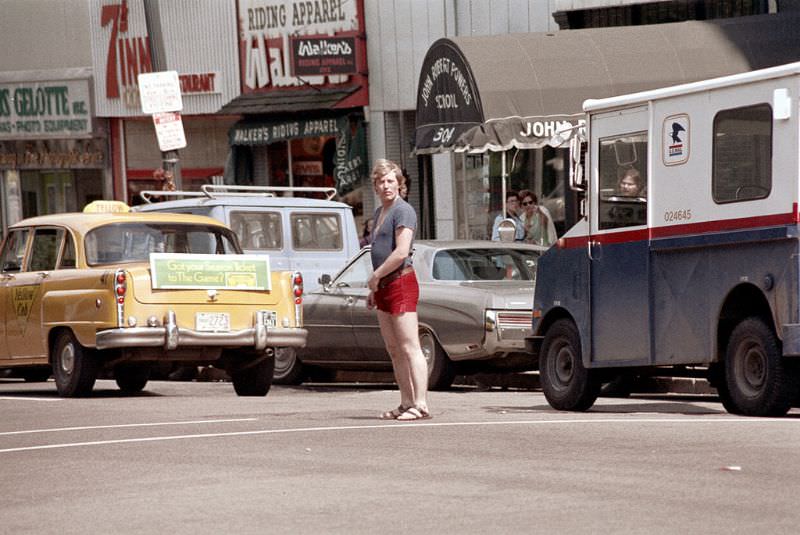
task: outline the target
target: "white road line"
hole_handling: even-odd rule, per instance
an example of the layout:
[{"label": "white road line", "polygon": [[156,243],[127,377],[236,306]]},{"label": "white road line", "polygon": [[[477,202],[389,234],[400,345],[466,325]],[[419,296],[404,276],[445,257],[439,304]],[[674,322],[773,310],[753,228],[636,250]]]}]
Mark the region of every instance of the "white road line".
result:
[{"label": "white road line", "polygon": [[724,423],[748,423],[753,424],[782,422],[787,423],[800,424],[800,420],[781,418],[761,418],[733,417],[712,419],[654,418],[574,419],[525,421],[459,422],[444,422],[396,423],[365,425],[272,429],[232,432],[163,436],[53,444],[0,449],[0,454],[17,452],[78,447],[179,440],[278,434],[377,429],[395,429],[429,427],[490,426],[577,424],[602,424],[679,423],[707,424]]},{"label": "white road line", "polygon": [[245,421],[255,421],[259,418],[239,418],[235,419],[221,419],[205,420],[183,421],[142,423],[107,425],[52,428],[36,429],[4,432],[0,432],[0,436],[17,435],[39,433],[102,429],[141,427],[160,426],[201,424],[212,423],[242,422]]},{"label": "white road line", "polygon": [[63,401],[63,398],[55,398],[57,397],[49,398],[42,398],[22,396],[0,396],[0,400],[29,401]]}]

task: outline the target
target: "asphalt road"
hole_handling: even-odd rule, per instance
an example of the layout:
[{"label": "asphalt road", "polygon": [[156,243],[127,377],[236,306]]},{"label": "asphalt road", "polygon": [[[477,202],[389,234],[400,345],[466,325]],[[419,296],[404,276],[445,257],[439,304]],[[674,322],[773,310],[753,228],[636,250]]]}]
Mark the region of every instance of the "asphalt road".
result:
[{"label": "asphalt road", "polygon": [[238,398],[229,383],[150,382],[142,395],[123,398],[112,381],[99,381],[93,398],[59,399],[53,383],[31,384],[0,379],[0,530],[4,533],[170,533],[634,533],[797,533],[800,516],[797,500],[800,465],[800,410],[780,419],[743,418],[726,414],[715,397],[643,396],[626,399],[603,398],[588,413],[560,413],[550,409],[540,392],[518,389],[481,391],[467,387],[430,394],[434,419],[418,423],[381,422],[375,415],[396,405],[399,394],[386,385],[275,387],[266,398]]}]

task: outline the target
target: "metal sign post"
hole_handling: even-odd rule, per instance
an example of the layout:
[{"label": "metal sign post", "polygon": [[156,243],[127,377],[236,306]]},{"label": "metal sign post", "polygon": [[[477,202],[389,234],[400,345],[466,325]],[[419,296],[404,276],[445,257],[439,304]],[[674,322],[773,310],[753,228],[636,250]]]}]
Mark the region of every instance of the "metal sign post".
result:
[{"label": "metal sign post", "polygon": [[[167,66],[163,35],[161,24],[159,0],[143,0],[147,33],[149,37],[149,45],[153,71],[158,72],[165,71]],[[179,156],[178,150],[162,150],[162,167],[165,173],[169,172],[173,175],[175,187],[179,190],[183,190]],[[178,112],[180,109],[162,109],[158,112]]]}]

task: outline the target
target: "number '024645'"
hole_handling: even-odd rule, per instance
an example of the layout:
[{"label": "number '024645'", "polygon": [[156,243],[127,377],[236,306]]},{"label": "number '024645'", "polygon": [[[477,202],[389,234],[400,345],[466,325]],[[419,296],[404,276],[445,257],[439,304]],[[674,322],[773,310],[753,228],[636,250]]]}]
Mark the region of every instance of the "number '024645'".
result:
[{"label": "number '024645'", "polygon": [[689,221],[692,217],[692,213],[691,209],[685,209],[681,210],[671,210],[665,211],[664,216],[664,221],[668,222]]}]

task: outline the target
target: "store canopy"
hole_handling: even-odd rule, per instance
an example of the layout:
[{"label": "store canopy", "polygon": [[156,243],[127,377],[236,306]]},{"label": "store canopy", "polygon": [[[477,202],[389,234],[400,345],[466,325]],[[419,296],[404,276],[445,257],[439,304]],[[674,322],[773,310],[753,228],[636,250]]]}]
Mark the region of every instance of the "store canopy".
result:
[{"label": "store canopy", "polygon": [[355,86],[342,89],[318,88],[313,88],[293,90],[276,90],[265,92],[246,93],[239,96],[221,108],[218,114],[271,114],[290,113],[337,108],[344,100],[357,91],[359,87]]},{"label": "store canopy", "polygon": [[800,60],[800,14],[779,14],[704,21],[525,34],[444,38],[432,44],[423,62],[417,96],[415,149],[418,154],[452,151],[484,152],[506,150],[510,148],[536,148],[566,140],[583,118],[582,102],[590,98],[603,98],[758,69]]}]

